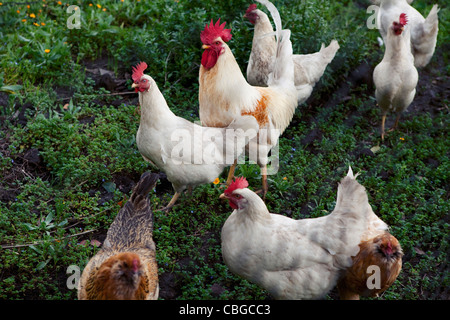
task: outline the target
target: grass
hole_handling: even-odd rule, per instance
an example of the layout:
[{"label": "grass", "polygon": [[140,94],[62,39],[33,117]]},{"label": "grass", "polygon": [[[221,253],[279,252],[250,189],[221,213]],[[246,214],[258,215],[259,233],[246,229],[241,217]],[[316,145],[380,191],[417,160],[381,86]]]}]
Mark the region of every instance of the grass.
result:
[{"label": "grass", "polygon": [[[82,268],[96,252],[117,212],[131,194],[131,189],[145,170],[158,171],[143,160],[136,147],[135,136],[139,123],[136,95],[129,95],[131,66],[140,61],[148,62],[147,72],[156,80],[168,103],[176,114],[192,121],[198,120],[198,71],[201,54],[200,32],[209,19],[221,17],[232,30],[233,37],[229,44],[244,72],[252,39],[252,26],[242,17],[249,3],[242,0],[216,1],[123,1],[71,1],[80,9],[81,29],[68,29],[66,20],[75,13],[65,11],[70,3],[48,0],[23,4],[2,0],[0,7],[0,188],[0,245],[0,299],[76,299],[76,291],[66,286],[70,264]],[[366,187],[373,210],[391,226],[391,231],[399,240],[405,253],[403,270],[398,279],[380,299],[448,299],[449,173],[448,59],[449,27],[448,11],[441,0],[440,25],[437,50],[429,66],[419,71],[420,82],[415,102],[403,116],[398,130],[389,134],[385,142],[380,143],[379,130],[380,117],[370,81],[355,80],[354,70],[365,64],[372,68],[379,62],[383,54],[376,44],[377,30],[366,29],[368,1],[275,1],[285,26],[291,28],[295,53],[317,52],[321,44],[337,39],[341,47],[308,101],[299,107],[290,126],[280,139],[280,171],[269,179],[270,189],[266,201],[269,210],[295,218],[317,217],[331,212],[335,206],[337,185],[350,165],[361,174],[358,180]],[[155,239],[162,297],[166,299],[266,299],[267,292],[231,273],[223,262],[220,247],[220,229],[232,209],[220,200],[221,184],[197,187],[191,196],[184,195],[170,214],[155,212]],[[162,179],[150,196],[154,209],[167,204],[172,194],[171,185]],[[98,76],[87,69],[109,69],[120,82],[121,90],[108,91]],[[253,165],[240,165],[235,174],[246,176],[254,190],[261,184],[258,169]],[[427,13],[432,5],[420,0],[412,2],[421,13]],[[327,298],[338,298],[333,290]],[[220,177],[222,184],[226,178],[226,171]]]}]

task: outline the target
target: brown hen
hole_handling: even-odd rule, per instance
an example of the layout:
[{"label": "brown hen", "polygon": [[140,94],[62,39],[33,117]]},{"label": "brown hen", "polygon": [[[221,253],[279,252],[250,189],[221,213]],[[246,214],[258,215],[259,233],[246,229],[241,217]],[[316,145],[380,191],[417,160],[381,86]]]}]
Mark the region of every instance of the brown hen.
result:
[{"label": "brown hen", "polygon": [[338,285],[339,294],[342,300],[359,300],[360,296],[373,297],[377,296],[391,286],[396,279],[400,272],[402,267],[402,259],[403,253],[400,245],[397,239],[388,232],[385,231],[380,234],[372,238],[363,241],[359,244],[360,250],[357,256],[353,257],[353,265],[347,269],[345,275],[339,280]]},{"label": "brown hen", "polygon": [[153,239],[153,215],[148,198],[148,192],[156,186],[159,175],[147,172],[142,175],[140,180],[135,187],[129,200],[119,212],[110,227],[105,241],[101,249],[89,262],[84,270],[79,282],[78,295],[79,300],[156,300],[159,294],[158,273],[158,268],[155,256],[155,245]]}]

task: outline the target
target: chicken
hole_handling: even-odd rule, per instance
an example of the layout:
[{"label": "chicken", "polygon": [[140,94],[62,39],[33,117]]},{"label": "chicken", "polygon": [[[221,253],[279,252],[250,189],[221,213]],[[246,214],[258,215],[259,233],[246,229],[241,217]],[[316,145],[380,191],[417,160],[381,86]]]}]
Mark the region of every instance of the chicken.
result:
[{"label": "chicken", "polygon": [[[269,161],[268,154],[273,147],[277,145],[279,137],[290,123],[298,104],[297,93],[294,83],[294,66],[292,58],[292,44],[290,40],[290,31],[277,28],[277,36],[278,46],[273,71],[268,80],[268,87],[261,87],[251,86],[245,79],[227,42],[231,40],[231,29],[225,29],[225,23],[220,24],[220,18],[215,24],[211,21],[201,33],[200,37],[205,50],[202,56],[199,74],[199,112],[201,124],[212,127],[226,127],[236,118],[242,115],[252,115],[257,119],[259,126],[259,133],[249,144],[249,158],[260,166],[262,178],[262,191],[264,196],[267,192],[267,165]],[[227,182],[228,186],[232,180],[236,163],[234,163],[229,172]],[[280,15],[273,5],[269,9],[273,15]]]},{"label": "chicken", "polygon": [[347,269],[345,274],[339,279],[338,284],[339,295],[342,300],[359,300],[360,296],[366,296],[375,297],[390,287],[394,282],[400,273],[402,266],[402,260],[403,252],[398,240],[387,231],[380,230],[373,236],[364,235],[360,245],[360,250],[357,256],[353,258],[353,265]]},{"label": "chicken", "polygon": [[385,43],[387,41],[388,31],[392,23],[401,13],[405,13],[408,17],[408,23],[410,26],[411,49],[414,56],[414,65],[419,68],[427,65],[433,56],[436,46],[438,30],[438,6],[436,3],[432,8],[426,19],[414,8],[408,4],[406,0],[381,0],[381,4],[378,13],[378,27]]},{"label": "chicken", "polygon": [[408,26],[407,16],[403,12],[398,19],[398,21],[391,22],[391,26],[388,31],[385,43],[386,47],[384,56],[382,60],[375,68],[373,74],[373,78],[376,89],[375,94],[377,102],[381,110],[382,115],[381,132],[381,137],[384,141],[385,129],[385,122],[388,111],[394,111],[397,115],[393,129],[397,127],[401,113],[408,108],[415,96],[418,79],[418,73],[414,65],[414,58],[410,50],[410,39],[409,35],[410,29]]},{"label": "chicken", "polygon": [[79,282],[78,291],[78,299],[83,300],[157,300],[159,293],[158,268],[155,256],[155,244],[153,240],[153,215],[148,198],[149,191],[154,188],[160,175],[147,172],[142,175],[140,180],[134,188],[131,197],[121,209],[115,218],[108,231],[104,244],[98,253],[90,259],[83,272]]},{"label": "chicken", "polygon": [[256,136],[259,128],[256,119],[252,116],[241,116],[236,118],[224,128],[214,128],[203,127],[175,115],[169,108],[154,79],[143,73],[147,66],[144,61],[133,69],[133,86],[139,94],[139,100],[141,108],[141,115],[140,124],[136,137],[137,146],[144,159],[150,161],[167,175],[167,179],[172,183],[175,193],[168,205],[161,210],[167,211],[171,209],[183,191],[199,185],[212,182],[245,151],[245,147],[249,140]]},{"label": "chicken", "polygon": [[[262,11],[257,8],[256,4],[251,4],[248,8],[244,16],[255,26],[252,47],[247,68],[247,80],[251,85],[260,86],[267,86],[268,76],[272,72],[274,60],[276,53],[277,44],[273,34],[273,30],[272,25],[267,15]],[[315,53],[302,55],[298,54],[293,55],[295,80],[295,85],[298,92],[298,102],[300,104],[307,100],[311,93],[315,85],[320,79],[324,72],[327,66],[333,59],[339,47],[338,41],[333,40],[327,48],[322,44],[320,51]]]},{"label": "chicken", "polygon": [[360,239],[367,227],[370,206],[364,187],[357,182],[350,167],[347,176],[342,179],[338,187],[336,206],[331,214],[316,218],[297,220],[281,215],[270,213],[261,198],[247,187],[249,183],[243,178],[237,178],[219,198],[229,200],[229,204],[234,210],[223,225],[221,237],[223,260],[232,272],[264,288],[276,299],[314,299],[323,298],[336,284],[342,271],[352,265],[352,256],[358,255]]},{"label": "chicken", "polygon": [[364,231],[359,245],[360,250],[356,256],[352,258],[354,263],[346,270],[338,282],[338,288],[341,300],[357,300],[362,296],[368,296],[373,297],[377,296],[391,286],[401,271],[403,251],[397,239],[388,232],[389,226],[375,214],[369,205],[368,229]]},{"label": "chicken", "polygon": [[[373,4],[378,5],[383,1],[381,0],[370,0]],[[410,4],[415,0],[406,0],[408,4]]]}]

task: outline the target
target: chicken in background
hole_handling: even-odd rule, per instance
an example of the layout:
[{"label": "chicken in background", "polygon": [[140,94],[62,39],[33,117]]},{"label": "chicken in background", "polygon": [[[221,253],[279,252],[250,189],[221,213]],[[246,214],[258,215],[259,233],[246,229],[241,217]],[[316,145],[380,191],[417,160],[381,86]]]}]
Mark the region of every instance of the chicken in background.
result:
[{"label": "chicken in background", "polygon": [[141,176],[140,180],[134,188],[131,197],[119,212],[108,230],[106,239],[101,249],[87,264],[80,279],[78,289],[78,299],[83,300],[157,300],[159,293],[158,270],[155,244],[153,240],[153,215],[148,198],[148,194],[156,185],[160,175],[147,172]]},{"label": "chicken in background", "polygon": [[[370,0],[371,3],[378,5],[383,1],[381,0]],[[406,0],[408,4],[410,4],[415,0]]]},{"label": "chicken in background", "polygon": [[438,32],[438,6],[436,3],[430,11],[426,19],[414,8],[405,0],[381,0],[377,18],[379,31],[385,43],[387,42],[389,31],[391,27],[392,21],[396,20],[401,13],[405,13],[408,17],[408,23],[410,27],[410,47],[414,57],[414,65],[419,68],[427,65],[431,59],[434,53],[436,45]]},{"label": "chicken in background", "polygon": [[[277,46],[272,25],[267,15],[262,11],[258,9],[256,4],[251,4],[248,8],[244,16],[255,26],[252,47],[247,68],[247,80],[251,85],[260,86],[267,86],[269,75],[273,69]],[[320,51],[312,54],[293,54],[295,81],[295,85],[298,92],[298,103],[300,104],[307,100],[311,93],[315,85],[321,78],[327,66],[333,59],[339,47],[337,40],[332,40],[327,48],[322,44]]]},{"label": "chicken in background", "polygon": [[243,178],[237,178],[219,198],[229,200],[229,204],[234,210],[222,227],[222,254],[225,263],[232,272],[262,287],[277,299],[316,299],[323,298],[336,284],[342,272],[352,265],[352,257],[358,254],[361,237],[368,227],[368,219],[370,207],[365,189],[356,180],[350,167],[347,176],[342,179],[338,187],[336,205],[332,213],[324,217],[296,220],[282,215],[270,213],[261,198],[255,193],[247,188],[248,182]]},{"label": "chicken in background", "polygon": [[402,260],[403,252],[400,244],[396,238],[387,231],[379,230],[373,235],[369,232],[365,233],[359,246],[360,250],[357,256],[353,258],[353,265],[347,269],[345,273],[338,282],[338,289],[341,300],[359,300],[360,296],[371,297],[376,297],[390,287],[397,278],[402,268]]},{"label": "chicken in background", "polygon": [[[261,87],[251,86],[246,80],[227,42],[231,40],[231,29],[225,29],[225,23],[220,24],[220,18],[215,24],[211,21],[200,34],[204,51],[202,56],[199,74],[199,114],[202,125],[213,127],[226,127],[236,118],[242,115],[251,115],[257,119],[260,130],[257,137],[249,142],[249,148],[256,151],[250,160],[254,161],[261,167],[263,197],[267,192],[267,165],[269,160],[268,155],[271,149],[278,143],[278,139],[291,121],[298,103],[297,98],[297,93],[294,82],[294,65],[292,57],[292,44],[290,40],[290,31],[278,29],[277,24],[277,50],[273,72],[268,79],[268,87]],[[227,186],[231,183],[234,176],[235,162],[230,169],[227,181]],[[274,15],[280,16],[274,6],[270,4],[269,11]]]},{"label": "chicken in background", "polygon": [[172,183],[175,193],[168,205],[161,210],[169,211],[186,188],[191,189],[199,185],[213,182],[222,172],[225,168],[233,164],[236,159],[244,152],[246,144],[258,133],[258,124],[254,116],[240,116],[235,118],[225,128],[203,127],[175,115],[169,108],[165,99],[153,78],[144,74],[147,64],[143,62],[134,67],[132,77],[134,82],[132,86],[139,94],[139,101],[141,108],[141,115],[140,124],[136,137],[136,141],[139,151],[144,158],[156,166],[166,174],[168,180]]},{"label": "chicken in background", "polygon": [[391,21],[391,27],[388,29],[385,41],[385,53],[383,59],[375,68],[373,74],[373,78],[376,89],[375,95],[378,105],[381,109],[382,116],[381,127],[381,137],[384,141],[385,131],[385,122],[388,111],[396,112],[397,116],[393,128],[394,130],[397,126],[402,112],[406,110],[413,100],[416,92],[416,88],[418,81],[418,73],[414,65],[414,58],[410,49],[410,30],[408,18],[405,13],[401,13],[395,20]]}]

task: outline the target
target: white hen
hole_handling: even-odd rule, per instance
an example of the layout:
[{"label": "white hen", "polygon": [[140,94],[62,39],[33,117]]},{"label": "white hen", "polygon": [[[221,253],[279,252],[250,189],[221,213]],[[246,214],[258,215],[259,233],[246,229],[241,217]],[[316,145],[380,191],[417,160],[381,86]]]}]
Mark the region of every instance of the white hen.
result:
[{"label": "white hen", "polygon": [[396,20],[402,12],[408,16],[408,23],[410,26],[411,50],[414,56],[414,65],[417,67],[423,67],[427,65],[431,59],[434,53],[436,45],[438,32],[438,13],[439,9],[437,3],[433,6],[426,19],[414,8],[405,0],[381,0],[378,15],[378,27],[385,43],[386,42],[389,28],[391,27],[392,21]]},{"label": "white hen", "polygon": [[324,297],[335,285],[342,270],[352,265],[352,257],[358,253],[360,240],[368,225],[368,217],[371,211],[365,188],[356,181],[350,168],[347,176],[342,179],[338,187],[336,206],[331,214],[317,218],[295,220],[282,215],[270,213],[261,198],[252,191],[246,188],[248,184],[245,178],[237,178],[221,196],[222,199],[228,199],[231,207],[235,209],[226,221],[222,229],[222,253],[224,261],[231,271],[269,291],[277,299],[315,299]]},{"label": "white hen", "polygon": [[139,94],[139,100],[141,108],[141,117],[140,124],[136,137],[137,146],[144,159],[151,162],[166,173],[168,180],[172,183],[175,193],[165,210],[169,210],[174,204],[182,192],[186,189],[214,181],[226,167],[230,166],[244,152],[249,140],[256,136],[259,128],[257,121],[253,116],[246,116],[238,117],[225,128],[203,127],[175,115],[169,108],[165,99],[154,80],[150,76],[142,74],[148,65],[141,63],[133,71],[134,87]]},{"label": "white hen", "polygon": [[386,46],[385,53],[383,59],[375,68],[373,74],[373,78],[376,89],[375,93],[376,99],[382,113],[381,134],[382,140],[384,140],[386,115],[390,110],[397,114],[396,120],[393,128],[397,127],[401,113],[410,105],[414,98],[418,79],[418,72],[414,65],[414,58],[410,50],[410,39],[409,35],[410,31],[406,15],[403,13],[398,15],[395,20],[391,21],[391,26],[388,30],[385,42]]},{"label": "white hen", "polygon": [[[251,4],[246,11],[245,17],[255,26],[251,51],[247,68],[247,80],[251,85],[260,86],[267,86],[269,75],[273,70],[274,66],[277,44],[271,22],[266,14],[257,8],[256,4]],[[316,83],[319,81],[328,65],[333,59],[339,47],[337,40],[332,40],[330,44],[326,47],[322,44],[320,51],[312,54],[294,54],[292,57],[294,64],[295,84],[298,95],[298,103],[300,104],[307,100],[311,93]]]}]

